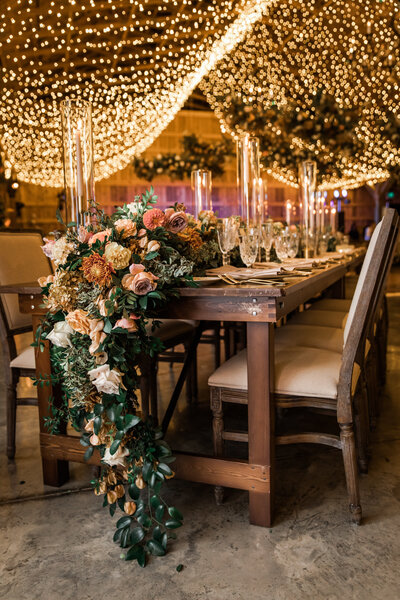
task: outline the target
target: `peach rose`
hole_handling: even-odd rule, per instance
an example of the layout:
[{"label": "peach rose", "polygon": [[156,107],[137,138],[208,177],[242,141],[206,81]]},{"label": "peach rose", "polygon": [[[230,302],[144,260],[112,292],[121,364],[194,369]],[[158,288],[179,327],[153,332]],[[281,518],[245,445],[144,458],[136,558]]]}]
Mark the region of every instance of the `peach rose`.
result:
[{"label": "peach rose", "polygon": [[89,245],[93,245],[96,241],[104,242],[105,241],[110,237],[112,232],[111,229],[107,229],[92,235],[89,241]]},{"label": "peach rose", "polygon": [[122,239],[132,237],[136,235],[137,231],[136,223],[130,219],[118,219],[114,224],[116,231],[120,234],[122,234]]},{"label": "peach rose", "polygon": [[38,281],[39,285],[43,288],[47,286],[49,283],[53,283],[54,279],[54,276],[52,275],[47,275],[49,276],[44,276],[39,278]]},{"label": "peach rose", "polygon": [[135,321],[139,318],[138,317],[132,314],[128,318],[124,318],[117,320],[116,325],[115,323],[114,328],[121,328],[125,329],[129,332],[133,332],[137,331],[138,327]]},{"label": "peach rose", "polygon": [[89,352],[92,354],[96,354],[99,347],[106,339],[106,335],[103,331],[104,326],[104,322],[101,320],[90,319],[90,328],[89,335],[92,342],[89,348]]},{"label": "peach rose", "polygon": [[145,272],[141,272],[134,276],[132,284],[132,290],[135,294],[140,295],[145,295],[150,292],[156,289],[157,285],[155,279],[158,279],[153,274]]},{"label": "peach rose", "polygon": [[167,221],[166,229],[172,233],[178,233],[182,231],[187,227],[188,221],[188,217],[184,211],[173,212],[168,218],[168,223]]},{"label": "peach rose", "polygon": [[140,272],[144,271],[145,269],[144,265],[140,264],[132,264],[131,266],[130,264],[129,270],[131,274],[131,275],[135,275]]},{"label": "peach rose", "polygon": [[153,230],[159,227],[165,226],[166,218],[162,210],[158,208],[152,208],[144,213],[143,218],[143,222],[146,228],[150,230]]},{"label": "peach rose", "polygon": [[90,320],[87,314],[83,309],[77,309],[67,314],[66,319],[67,322],[73,330],[78,332],[84,335],[88,335],[91,329],[90,324]]},{"label": "peach rose", "polygon": [[85,227],[81,226],[79,226],[78,238],[79,242],[84,243],[90,242],[89,241],[93,235],[92,233],[87,231]]}]

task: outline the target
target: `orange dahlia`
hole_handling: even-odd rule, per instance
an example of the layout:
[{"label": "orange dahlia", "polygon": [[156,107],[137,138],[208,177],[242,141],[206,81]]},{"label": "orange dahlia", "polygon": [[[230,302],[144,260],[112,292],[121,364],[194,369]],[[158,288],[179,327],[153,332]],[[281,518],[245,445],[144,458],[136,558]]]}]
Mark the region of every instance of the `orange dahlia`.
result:
[{"label": "orange dahlia", "polygon": [[166,224],[166,217],[163,211],[157,208],[153,208],[144,213],[143,218],[143,222],[146,228],[150,230],[153,230]]},{"label": "orange dahlia", "polygon": [[84,257],[82,260],[82,265],[81,269],[83,270],[85,278],[90,282],[97,283],[100,287],[104,287],[110,285],[112,281],[112,275],[115,271],[111,264],[105,258],[97,253],[94,253],[88,257]]}]

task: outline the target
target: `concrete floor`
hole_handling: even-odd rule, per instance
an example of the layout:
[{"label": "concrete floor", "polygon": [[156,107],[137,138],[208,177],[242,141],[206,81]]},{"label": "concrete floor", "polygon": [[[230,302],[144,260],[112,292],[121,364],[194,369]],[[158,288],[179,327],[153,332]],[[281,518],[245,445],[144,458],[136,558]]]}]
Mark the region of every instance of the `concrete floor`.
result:
[{"label": "concrete floor", "polygon": [[[397,272],[390,282],[390,330],[387,385],[382,394],[382,413],[377,431],[373,434],[372,457],[369,474],[361,479],[364,524],[359,528],[349,523],[341,453],[329,448],[289,447],[280,449],[277,462],[276,521],[272,530],[248,525],[247,493],[229,490],[224,505],[216,507],[211,486],[171,480],[167,495],[185,514],[185,523],[167,557],[152,560],[145,570],[119,559],[120,550],[112,541],[114,527],[100,500],[88,490],[91,471],[86,465],[72,465],[70,482],[58,491],[42,485],[38,444],[37,411],[34,407],[19,407],[18,412],[17,452],[15,462],[8,462],[3,451],[5,431],[4,384],[1,388],[0,428],[0,598],[7,600],[104,600],[112,597],[148,600],[286,600],[309,599],[396,600],[400,598],[400,574],[398,568],[400,551],[400,382],[398,377],[400,362],[400,292],[400,276]],[[212,450],[206,379],[213,366],[209,348],[203,345],[200,350],[199,369],[201,400],[197,406],[188,406],[182,397],[169,435],[175,446]],[[167,398],[174,376],[167,365],[162,365],[160,380],[163,399]],[[180,563],[185,566],[179,574],[175,568]],[[29,383],[20,392],[29,393]]]}]

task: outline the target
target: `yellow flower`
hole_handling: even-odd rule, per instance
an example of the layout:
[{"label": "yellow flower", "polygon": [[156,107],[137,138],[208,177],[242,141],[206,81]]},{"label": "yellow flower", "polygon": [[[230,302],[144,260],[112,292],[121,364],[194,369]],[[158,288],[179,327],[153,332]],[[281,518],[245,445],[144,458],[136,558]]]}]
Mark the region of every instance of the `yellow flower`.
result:
[{"label": "yellow flower", "polygon": [[104,256],[107,260],[116,270],[124,268],[128,266],[131,256],[131,250],[122,246],[116,242],[111,242],[106,245]]}]

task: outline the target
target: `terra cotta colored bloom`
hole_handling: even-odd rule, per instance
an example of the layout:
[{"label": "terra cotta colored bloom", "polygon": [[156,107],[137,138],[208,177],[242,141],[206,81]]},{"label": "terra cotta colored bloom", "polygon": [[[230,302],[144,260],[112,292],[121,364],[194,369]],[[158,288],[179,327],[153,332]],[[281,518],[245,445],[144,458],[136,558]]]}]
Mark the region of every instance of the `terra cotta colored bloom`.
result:
[{"label": "terra cotta colored bloom", "polygon": [[166,219],[165,215],[162,210],[157,208],[153,208],[144,213],[143,218],[143,222],[146,228],[150,230],[153,230],[164,225],[166,223]]},{"label": "terra cotta colored bloom", "polygon": [[83,270],[85,278],[90,282],[98,284],[101,288],[111,284],[112,280],[112,275],[115,271],[111,264],[102,256],[97,253],[94,253],[88,257],[84,257],[82,260],[82,265],[81,269]]}]

